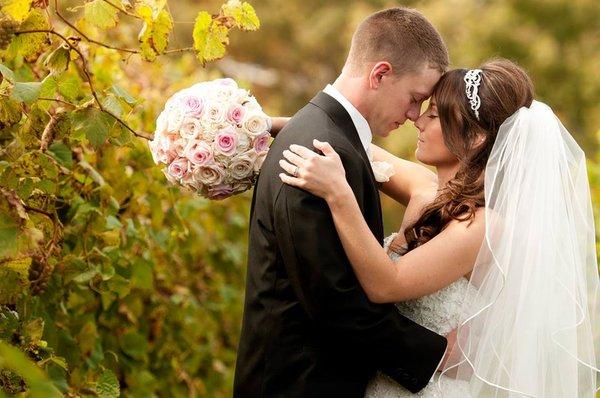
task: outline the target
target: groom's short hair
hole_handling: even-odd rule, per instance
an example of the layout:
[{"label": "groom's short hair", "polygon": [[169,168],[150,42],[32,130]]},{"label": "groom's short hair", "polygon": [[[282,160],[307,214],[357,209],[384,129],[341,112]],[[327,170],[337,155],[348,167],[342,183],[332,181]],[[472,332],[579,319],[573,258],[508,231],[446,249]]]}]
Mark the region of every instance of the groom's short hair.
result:
[{"label": "groom's short hair", "polygon": [[350,51],[346,63],[355,71],[360,71],[371,62],[389,61],[397,74],[416,71],[425,64],[443,73],[447,70],[449,63],[448,51],[440,35],[431,23],[417,10],[403,7],[396,7],[383,10],[370,15],[358,26],[353,36]]}]

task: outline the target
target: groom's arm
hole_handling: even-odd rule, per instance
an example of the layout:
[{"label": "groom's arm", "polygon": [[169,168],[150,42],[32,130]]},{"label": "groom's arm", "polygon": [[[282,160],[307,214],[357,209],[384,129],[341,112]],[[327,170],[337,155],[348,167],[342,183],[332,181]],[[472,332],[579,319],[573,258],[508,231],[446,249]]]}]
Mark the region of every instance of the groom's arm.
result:
[{"label": "groom's arm", "polygon": [[[357,355],[369,359],[372,363],[411,391],[418,391],[428,383],[443,355],[447,343],[444,338],[400,315],[392,305],[371,304],[356,278],[337,234],[330,211],[325,201],[300,189],[284,185],[276,198],[274,226],[284,263],[291,283],[302,306],[318,328],[318,332],[332,344],[358,351]],[[346,176],[362,207],[363,177],[364,167],[356,156],[352,156],[340,148],[336,148],[344,164]]]}]

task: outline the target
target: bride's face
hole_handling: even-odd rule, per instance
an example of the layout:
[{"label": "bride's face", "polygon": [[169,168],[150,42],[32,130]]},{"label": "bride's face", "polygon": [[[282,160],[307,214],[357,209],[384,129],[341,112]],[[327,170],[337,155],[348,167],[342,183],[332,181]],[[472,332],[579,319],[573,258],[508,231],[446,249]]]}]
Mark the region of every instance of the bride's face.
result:
[{"label": "bride's face", "polygon": [[430,99],[429,105],[425,112],[419,116],[415,124],[418,130],[417,148],[415,153],[416,159],[425,164],[438,167],[441,166],[458,164],[458,159],[447,147],[444,141],[441,125],[434,97]]}]

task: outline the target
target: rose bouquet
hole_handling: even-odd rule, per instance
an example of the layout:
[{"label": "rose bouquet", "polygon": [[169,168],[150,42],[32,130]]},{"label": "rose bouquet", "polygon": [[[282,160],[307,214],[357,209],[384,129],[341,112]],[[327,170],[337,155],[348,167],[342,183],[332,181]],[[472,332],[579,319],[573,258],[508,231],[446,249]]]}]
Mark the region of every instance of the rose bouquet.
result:
[{"label": "rose bouquet", "polygon": [[239,88],[234,80],[226,78],[196,84],[188,88],[179,91],[167,100],[164,109],[157,118],[154,138],[149,145],[155,164],[164,164],[163,173],[170,182],[191,190],[211,199],[222,199],[247,190],[252,187],[268,151],[270,140],[271,119],[264,113],[256,100],[247,90]]}]

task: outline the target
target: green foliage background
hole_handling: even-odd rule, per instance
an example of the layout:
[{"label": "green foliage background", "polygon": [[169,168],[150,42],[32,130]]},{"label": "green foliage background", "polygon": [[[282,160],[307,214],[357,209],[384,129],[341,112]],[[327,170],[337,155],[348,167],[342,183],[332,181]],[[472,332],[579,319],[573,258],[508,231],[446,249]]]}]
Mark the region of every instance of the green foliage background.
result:
[{"label": "green foliage background", "polygon": [[[587,154],[596,211],[600,202],[600,163],[597,140],[600,129],[600,74],[600,9],[594,0],[518,0],[496,1],[466,0],[381,1],[255,0],[251,3],[214,1],[118,0],[104,1],[0,0],[1,11],[17,23],[11,31],[49,30],[7,36],[7,47],[0,51],[0,365],[0,394],[25,391],[32,396],[185,396],[230,397],[242,306],[250,192],[222,202],[210,202],[169,186],[151,158],[144,137],[151,136],[156,117],[170,94],[198,81],[229,75],[253,92],[271,115],[291,115],[336,76],[343,63],[352,32],[360,20],[377,9],[402,4],[419,8],[440,30],[448,45],[454,66],[474,67],[489,57],[502,56],[516,60],[532,74],[539,98],[551,105]],[[416,136],[414,127],[406,125],[380,144],[406,158],[413,158]],[[390,233],[401,224],[402,208],[384,197],[386,229]]]}]

